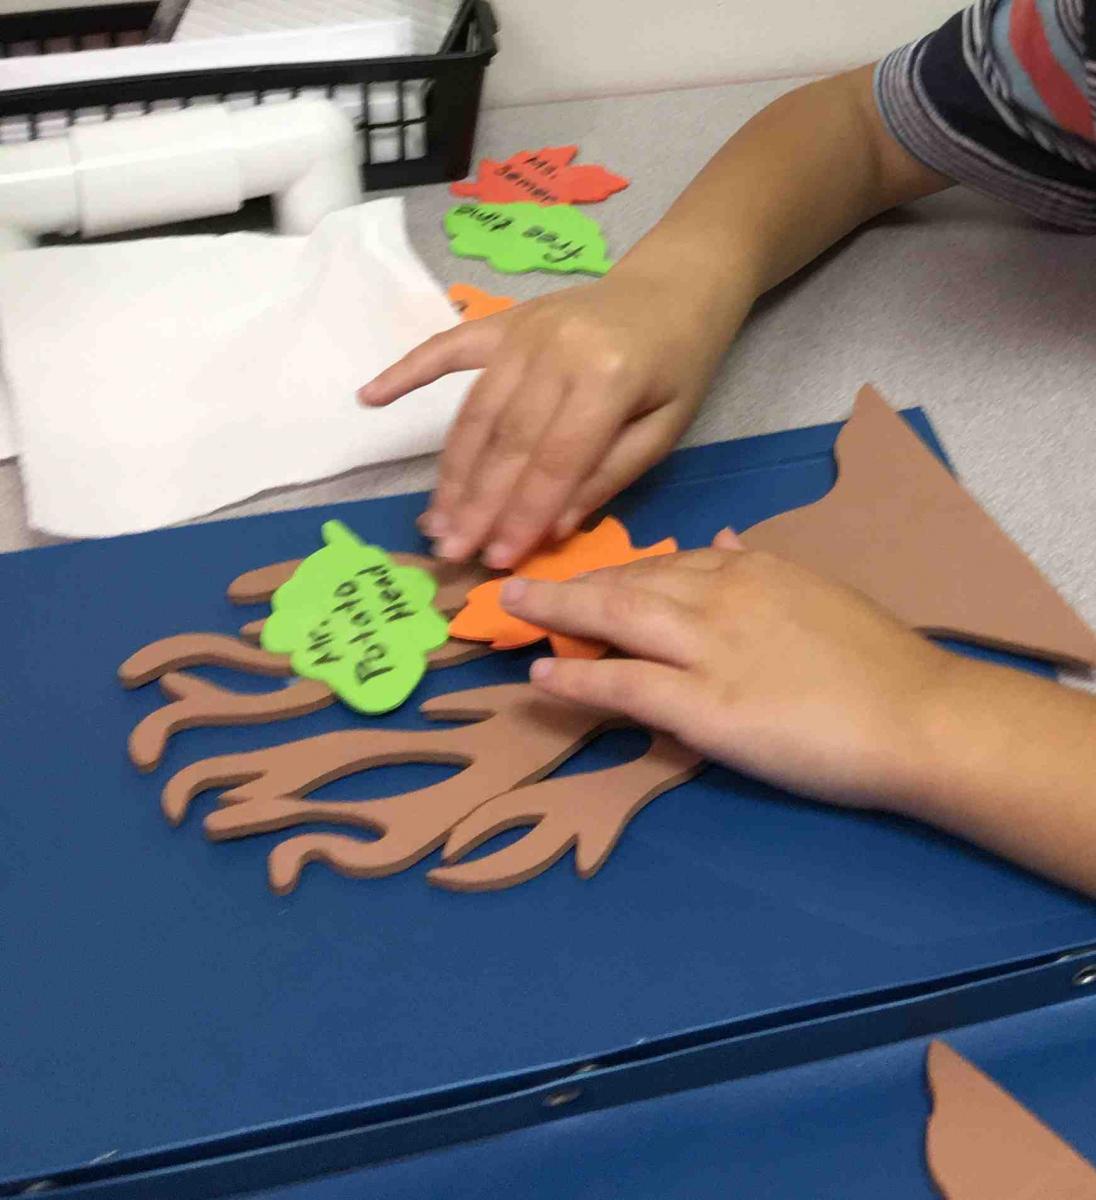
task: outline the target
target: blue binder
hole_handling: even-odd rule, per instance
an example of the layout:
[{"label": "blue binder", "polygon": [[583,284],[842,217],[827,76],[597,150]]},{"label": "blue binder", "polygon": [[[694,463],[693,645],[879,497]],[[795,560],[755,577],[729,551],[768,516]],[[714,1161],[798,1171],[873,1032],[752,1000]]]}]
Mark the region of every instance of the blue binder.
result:
[{"label": "blue binder", "polygon": [[[159,792],[169,775],[195,759],[351,726],[361,718],[337,706],[287,724],[181,733],[153,776],[139,776],[124,754],[129,729],[162,701],[155,685],[127,693],[116,683],[116,667],[139,646],[175,631],[234,631],[249,614],[228,604],[224,586],[242,570],[310,552],[329,516],[390,549],[420,549],[412,524],[423,498],[402,496],[25,552],[0,557],[0,605],[7,633],[0,648],[1,909],[4,915],[0,1112],[0,1194],[47,1178],[81,1196],[211,1196],[281,1183],[320,1171],[491,1132],[524,1120],[521,1098],[587,1067],[672,1062],[675,1054],[753,1039],[742,1074],[895,1038],[908,1011],[946,1025],[949,1010],[930,998],[960,990],[971,1021],[1052,1002],[1069,991],[1056,957],[1096,940],[1096,905],[908,821],[811,805],[716,767],[656,801],[635,820],[601,873],[582,883],[566,858],[537,880],[503,893],[457,895],[430,888],[422,865],[386,880],[352,881],[311,865],[295,893],[279,899],[266,888],[265,856],[278,835],[213,845],[200,832],[207,795],[177,831],[160,817]],[[640,545],[673,533],[684,547],[705,545],[724,523],[739,528],[822,496],[834,482],[833,425],[679,452],[613,505]],[[533,654],[514,651],[429,675],[411,703],[377,724],[422,728],[414,703],[428,696],[522,678]],[[367,798],[430,783],[441,768],[409,765],[370,772],[323,788],[328,798]],[[637,732],[606,734],[561,769],[588,770],[636,753],[645,741]],[[906,418],[938,453],[928,422],[916,411]],[[900,1026],[864,1018],[881,1005]],[[731,1070],[717,1055],[707,1070]]]},{"label": "blue binder", "polygon": [[[925,1165],[924,1132],[930,1109],[924,1066],[928,1038],[918,1038],[866,1051],[579,1116],[367,1169],[261,1193],[261,1200],[339,1200],[359,1196],[377,1200],[483,1200],[503,1196],[550,1200],[566,1197],[606,1200],[620,1196],[657,1197],[661,1200],[724,1200],[728,1197],[783,1200],[940,1200]],[[1075,1001],[943,1033],[943,1039],[996,1081],[1084,1156],[1096,1162],[1096,999]]]}]

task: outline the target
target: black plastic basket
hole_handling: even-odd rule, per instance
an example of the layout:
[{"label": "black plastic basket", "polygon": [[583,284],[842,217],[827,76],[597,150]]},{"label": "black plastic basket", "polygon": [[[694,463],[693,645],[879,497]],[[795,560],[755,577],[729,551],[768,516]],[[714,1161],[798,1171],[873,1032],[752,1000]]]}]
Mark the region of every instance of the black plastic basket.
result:
[{"label": "black plastic basket", "polygon": [[[217,101],[244,94],[261,104],[272,92],[292,96],[319,91],[330,97],[347,86],[360,89],[364,182],[368,191],[460,179],[469,172],[485,69],[496,52],[497,25],[489,0],[464,0],[438,53],[318,64],[281,65],[185,72],[0,91],[0,119],[19,118],[27,121],[27,136],[35,139],[42,116],[59,114],[70,125],[82,111],[101,109],[106,120],[118,105],[138,105],[147,113],[163,102]],[[0,16],[0,61],[10,54],[45,53],[54,46],[81,50],[143,42],[158,6],[153,3],[134,3]],[[395,109],[392,120],[371,120],[371,87],[395,85]],[[394,161],[372,162],[373,135],[382,130],[392,130],[398,150]],[[422,154],[414,158],[407,152],[413,126]],[[415,115],[405,112],[405,100],[414,88]]]}]

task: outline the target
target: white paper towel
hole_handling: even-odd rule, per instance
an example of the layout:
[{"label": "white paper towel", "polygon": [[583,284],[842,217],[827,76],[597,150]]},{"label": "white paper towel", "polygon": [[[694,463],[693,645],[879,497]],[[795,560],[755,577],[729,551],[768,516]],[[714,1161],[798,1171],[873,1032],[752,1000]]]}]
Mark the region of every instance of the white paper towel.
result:
[{"label": "white paper towel", "polygon": [[17,455],[16,437],[8,392],[2,369],[0,369],[0,463]]},{"label": "white paper towel", "polygon": [[354,389],[425,338],[456,323],[445,294],[411,249],[406,236],[401,200],[393,197],[330,215],[305,239],[248,234],[182,237],[20,251],[0,256],[0,350],[16,416],[29,518],[34,527],[65,536],[99,536],[149,529],[204,513],[269,488],[321,478],[368,464],[437,450],[470,381],[468,373],[444,378],[390,409],[364,410],[355,401]]}]

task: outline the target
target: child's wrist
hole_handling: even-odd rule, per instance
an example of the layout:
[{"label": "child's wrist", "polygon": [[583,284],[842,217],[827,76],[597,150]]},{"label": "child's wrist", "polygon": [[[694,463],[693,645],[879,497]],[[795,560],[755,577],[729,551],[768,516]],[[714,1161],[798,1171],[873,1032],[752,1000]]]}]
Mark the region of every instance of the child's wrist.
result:
[{"label": "child's wrist", "polygon": [[748,261],[748,256],[722,244],[723,238],[681,230],[672,225],[659,225],[624,256],[613,271],[658,290],[660,301],[684,305],[686,310],[704,314],[706,319],[737,328],[759,295],[755,280],[757,272]]},{"label": "child's wrist", "polygon": [[940,660],[930,682],[919,692],[914,706],[907,746],[906,768],[888,807],[900,815],[938,825],[947,823],[946,810],[962,803],[970,777],[979,775],[979,762],[990,748],[985,743],[985,665],[954,653],[939,650]]}]

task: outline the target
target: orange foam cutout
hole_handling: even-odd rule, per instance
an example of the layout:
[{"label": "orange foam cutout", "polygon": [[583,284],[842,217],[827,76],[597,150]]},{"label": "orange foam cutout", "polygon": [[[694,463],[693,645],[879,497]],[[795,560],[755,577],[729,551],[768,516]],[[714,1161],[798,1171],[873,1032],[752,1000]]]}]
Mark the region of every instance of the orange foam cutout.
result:
[{"label": "orange foam cutout", "polygon": [[472,285],[458,283],[451,286],[448,291],[448,299],[460,316],[462,321],[468,321],[486,317],[513,307],[516,302],[513,298],[491,294]]},{"label": "orange foam cutout", "polygon": [[[531,555],[513,573],[521,577],[534,580],[563,581],[591,571],[676,552],[678,548],[675,538],[667,538],[649,547],[635,548],[626,529],[616,518],[606,517],[592,530],[578,532],[557,545]],[[547,637],[555,654],[561,657],[598,658],[607,651],[604,644],[547,631],[506,612],[499,603],[503,579],[494,579],[469,591],[466,605],[450,623],[450,636],[464,640],[490,642],[492,649],[513,649],[532,644]]]}]

